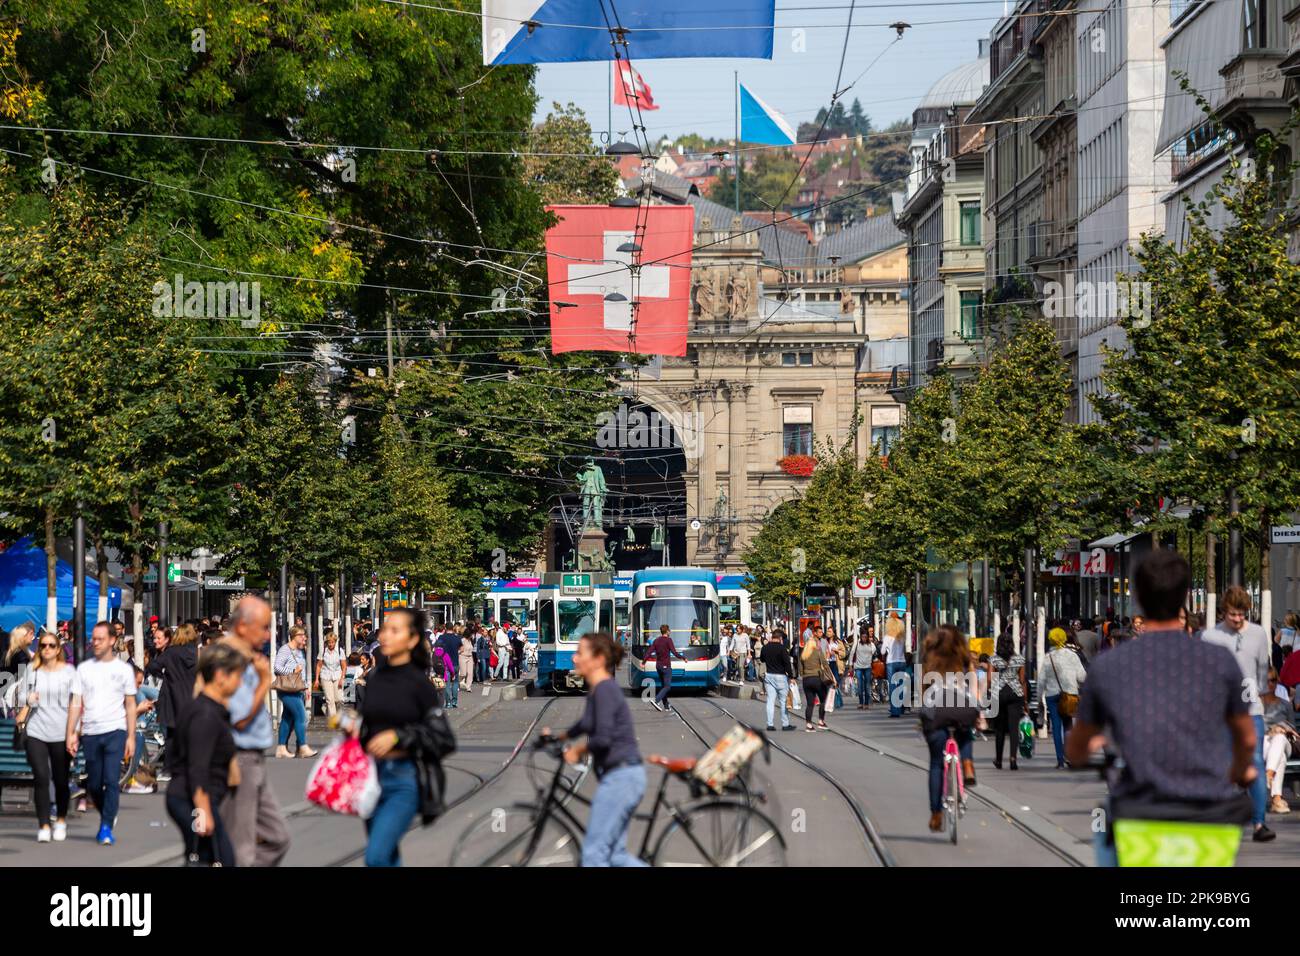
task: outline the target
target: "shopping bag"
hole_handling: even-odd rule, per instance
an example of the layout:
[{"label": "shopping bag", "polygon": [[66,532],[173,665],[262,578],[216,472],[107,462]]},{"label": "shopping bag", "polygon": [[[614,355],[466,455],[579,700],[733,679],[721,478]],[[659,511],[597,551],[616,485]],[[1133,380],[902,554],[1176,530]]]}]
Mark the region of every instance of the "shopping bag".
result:
[{"label": "shopping bag", "polygon": [[790,683],[789,693],[792,700],[791,709],[800,711],[803,707],[800,697],[798,685],[794,683]]},{"label": "shopping bag", "polygon": [[307,800],[334,812],[368,818],[372,815],[379,800],[380,788],[376,763],[365,751],[358,739],[347,737],[327,748],[318,759],[309,776],[305,795]]},{"label": "shopping bag", "polygon": [[851,697],[857,695],[857,679],[853,676],[848,676],[845,681],[844,688],[844,692],[849,694]]},{"label": "shopping bag", "polygon": [[736,725],[715,744],[713,748],[697,761],[692,773],[695,779],[716,793],[721,793],[736,776],[754,754],[762,748],[762,741],[758,734],[741,725]]},{"label": "shopping bag", "polygon": [[1032,719],[1027,715],[1023,715],[1018,725],[1019,743],[1019,751],[1021,756],[1027,759],[1033,757],[1034,743],[1034,725]]},{"label": "shopping bag", "polygon": [[837,691],[834,691],[828,686],[821,695],[825,702],[825,710],[828,715],[834,711],[836,704]]},{"label": "shopping bag", "polygon": [[786,696],[785,704],[787,708],[793,710],[798,708],[793,691],[788,689]]}]

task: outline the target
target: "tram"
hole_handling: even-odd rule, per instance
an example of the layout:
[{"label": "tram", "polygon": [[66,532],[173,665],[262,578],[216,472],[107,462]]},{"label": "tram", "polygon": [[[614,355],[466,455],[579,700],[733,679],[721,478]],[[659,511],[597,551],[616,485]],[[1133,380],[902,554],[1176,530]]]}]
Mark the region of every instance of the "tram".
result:
[{"label": "tram", "polygon": [[584,688],[584,680],[571,670],[573,655],[582,636],[597,631],[615,633],[616,585],[609,574],[597,572],[548,572],[543,574],[537,593],[538,656],[536,686],[540,690],[558,693],[580,691]]},{"label": "tram", "polygon": [[765,623],[764,607],[762,602],[753,602],[747,586],[751,583],[748,575],[717,575],[717,584],[720,624],[751,627]]},{"label": "tram", "polygon": [[614,597],[614,636],[626,648],[630,647],[631,641],[630,614],[630,602],[632,590],[632,576],[627,576],[614,577],[613,583]]},{"label": "tram", "polygon": [[707,569],[686,568],[653,568],[639,571],[633,576],[631,603],[631,650],[624,679],[629,688],[639,690],[649,681],[657,686],[658,677],[651,647],[663,624],[667,624],[678,651],[686,658],[685,662],[672,659],[673,686],[709,689],[717,687],[723,673],[719,642],[719,599],[716,573]]},{"label": "tram", "polygon": [[501,624],[511,621],[523,628],[527,640],[535,642],[539,639],[536,618],[538,591],[541,579],[534,577],[508,579],[490,578],[484,577],[482,581],[483,591],[475,604],[481,621],[485,625],[495,622]]}]

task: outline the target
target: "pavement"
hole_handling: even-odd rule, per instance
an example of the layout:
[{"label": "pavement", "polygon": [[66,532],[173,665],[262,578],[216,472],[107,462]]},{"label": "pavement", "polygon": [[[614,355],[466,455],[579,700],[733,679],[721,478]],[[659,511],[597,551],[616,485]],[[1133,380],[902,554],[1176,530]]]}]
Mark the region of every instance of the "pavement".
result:
[{"label": "pavement", "polygon": [[[775,732],[770,763],[755,757],[750,785],[764,795],[763,809],[786,838],[788,865],[1021,866],[1092,865],[1092,814],[1104,793],[1102,782],[1091,774],[1056,770],[1051,739],[1037,741],[1037,756],[1020,760],[1018,771],[992,768],[993,739],[974,743],[977,778],[956,846],[927,830],[927,753],[913,716],[890,720],[882,704],[861,712],[846,698],[847,707],[828,715],[829,732],[803,733],[801,716],[795,718],[796,733]],[[532,697],[504,700],[502,683],[460,694],[460,707],[448,713],[458,735],[458,749],[445,763],[450,810],[430,827],[414,827],[401,846],[405,865],[447,866],[459,835],[482,818],[529,800],[548,779],[554,763],[517,745],[545,725],[563,729],[578,718],[583,697]],[[66,844],[36,844],[33,809],[0,811],[0,866],[175,866],[181,864],[179,832],[165,812],[162,794],[122,795],[115,848],[94,845],[97,815],[71,813]],[[362,866],[365,838],[363,822],[309,805],[301,796],[314,759],[269,759],[269,773],[293,840],[286,866]],[[697,756],[739,720],[761,728],[766,722],[762,700],[683,695],[672,698],[679,714],[660,713],[635,697],[629,699],[643,755]],[[1270,844],[1242,843],[1238,866],[1292,865],[1300,848],[1300,812],[1268,818],[1279,839]],[[312,719],[307,736],[318,751],[334,738],[321,717]],[[648,811],[663,771],[648,766],[649,789],[640,809]],[[683,802],[688,796],[682,783],[669,782],[668,798]],[[632,849],[641,847],[647,823],[633,823]],[[580,792],[590,798],[596,782],[588,778]],[[656,823],[651,847],[667,821]],[[574,805],[576,816],[585,820],[585,808]]]}]

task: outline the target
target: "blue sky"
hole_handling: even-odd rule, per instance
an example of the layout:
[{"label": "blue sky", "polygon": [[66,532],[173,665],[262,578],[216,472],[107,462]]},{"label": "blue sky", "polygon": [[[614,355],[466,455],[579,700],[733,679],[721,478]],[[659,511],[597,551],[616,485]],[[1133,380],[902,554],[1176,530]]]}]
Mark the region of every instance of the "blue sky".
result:
[{"label": "blue sky", "polygon": [[[636,63],[661,109],[644,114],[650,139],[693,132],[716,137],[731,137],[734,124],[733,72],[739,70],[741,81],[796,125],[814,119],[819,108],[830,103],[849,10],[845,0],[778,0],[773,59],[705,59],[647,60]],[[927,0],[913,4],[866,0],[856,6],[842,83],[847,86],[884,50],[884,54],[843,98],[846,108],[856,96],[877,129],[909,116],[918,101],[942,74],[977,57],[977,39],[987,36],[1003,9],[1003,0]],[[544,117],[554,101],[575,103],[585,111],[594,129],[603,133],[609,121],[608,92],[609,63],[541,64],[538,74],[539,118]],[[627,107],[613,107],[614,138],[631,129]],[[891,48],[896,33],[886,25],[899,19],[915,25]],[[803,29],[804,52],[797,51],[799,29]]]}]

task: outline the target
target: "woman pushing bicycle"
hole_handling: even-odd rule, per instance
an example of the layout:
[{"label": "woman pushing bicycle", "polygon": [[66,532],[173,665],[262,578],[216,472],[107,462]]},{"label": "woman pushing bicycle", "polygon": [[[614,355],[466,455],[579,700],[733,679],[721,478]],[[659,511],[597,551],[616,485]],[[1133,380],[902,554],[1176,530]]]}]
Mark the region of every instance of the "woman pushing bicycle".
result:
[{"label": "woman pushing bicycle", "polygon": [[582,850],[582,866],[587,867],[637,867],[648,865],[627,850],[627,833],[630,821],[646,790],[646,774],[637,745],[633,719],[622,690],[612,678],[625,652],[608,634],[601,632],[583,636],[573,658],[573,668],[585,680],[588,690],[585,709],[580,719],[567,731],[557,734],[543,727],[542,736],[565,740],[586,736],[584,740],[565,748],[564,759],[571,764],[579,763],[589,752],[599,784],[591,805],[591,811]]}]

